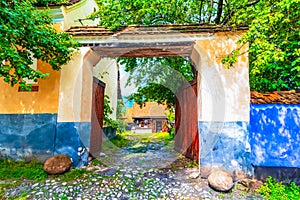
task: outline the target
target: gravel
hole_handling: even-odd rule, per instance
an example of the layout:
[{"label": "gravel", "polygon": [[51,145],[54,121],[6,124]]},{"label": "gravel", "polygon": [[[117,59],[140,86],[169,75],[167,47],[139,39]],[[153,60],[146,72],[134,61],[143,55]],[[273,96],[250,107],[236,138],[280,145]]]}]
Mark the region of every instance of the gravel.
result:
[{"label": "gravel", "polygon": [[[68,199],[85,200],[89,199],[110,200],[135,200],[158,199],[261,199],[256,195],[249,194],[238,190],[234,190],[228,193],[219,193],[211,189],[207,184],[207,180],[199,178],[195,179],[191,179],[181,174],[186,174],[186,169],[174,171],[170,169],[133,169],[128,167],[126,168],[118,168],[104,169],[103,172],[110,172],[109,176],[105,176],[95,173],[89,176],[79,180],[73,180],[68,182],[64,182],[58,179],[48,180],[38,183],[33,183],[27,182],[13,188],[7,189],[4,191],[6,196],[14,199],[21,195],[26,194],[26,199]],[[197,169],[189,169],[192,171]]]}]

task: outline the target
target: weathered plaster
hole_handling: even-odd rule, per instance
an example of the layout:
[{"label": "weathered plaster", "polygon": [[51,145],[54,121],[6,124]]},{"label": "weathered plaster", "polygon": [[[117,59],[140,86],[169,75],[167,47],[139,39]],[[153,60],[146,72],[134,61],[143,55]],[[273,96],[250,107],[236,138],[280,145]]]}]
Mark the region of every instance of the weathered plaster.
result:
[{"label": "weathered plaster", "polygon": [[30,159],[34,158],[39,160],[43,162],[49,157],[53,155],[54,151],[55,134],[57,115],[55,114],[0,114],[0,157],[6,157],[16,159]]},{"label": "weathered plaster", "polygon": [[0,101],[0,114],[18,114],[24,113],[22,114],[45,113],[57,113],[58,105],[58,95],[59,91],[58,90],[59,86],[60,72],[52,70],[50,65],[41,61],[37,61],[37,69],[44,73],[49,73],[50,75],[46,79],[42,79],[38,80],[38,92],[18,92],[18,84],[13,87],[3,81],[3,78],[0,78],[0,86],[1,90]]},{"label": "weathered plaster", "polygon": [[[200,160],[201,166],[219,166],[231,172],[235,170],[240,170],[248,174],[253,174],[252,170],[250,156],[251,149],[248,140],[249,128],[250,96],[250,92],[248,76],[248,59],[247,54],[243,54],[239,57],[237,62],[230,69],[226,69],[221,62],[222,58],[229,54],[233,50],[238,48],[236,43],[240,36],[240,32],[231,33],[215,33],[213,38],[209,38],[206,40],[197,40],[191,55],[191,59],[198,69],[198,125],[201,143],[200,146]],[[247,45],[239,50],[242,52],[247,50]]]},{"label": "weathered plaster", "polygon": [[118,85],[117,81],[118,73],[116,59],[104,58],[94,67],[93,68],[93,75],[97,78],[105,83],[106,83],[105,91],[105,95],[109,96],[110,100],[110,105],[112,109],[113,107],[113,112],[110,116],[111,118],[116,119],[117,102],[118,92],[117,94],[118,89]]},{"label": "weathered plaster", "polygon": [[89,51],[89,48],[83,49],[81,47],[81,50],[74,53],[71,61],[66,65],[62,67],[61,71],[61,75],[59,89],[59,103],[58,118],[58,122],[80,122],[81,107],[81,103],[82,81],[82,68],[83,58],[85,54]]},{"label": "weathered plaster", "polygon": [[89,47],[82,47],[79,51],[75,52],[71,61],[67,65],[62,67],[61,74],[60,84],[58,118],[58,122],[91,122],[92,90],[92,67],[98,63],[100,59],[97,55],[92,52]]},{"label": "weathered plaster", "polygon": [[[221,61],[222,58],[227,55],[233,50],[238,48],[236,42],[239,38],[239,32],[235,33],[221,33],[215,34],[214,38],[209,40],[200,40],[196,42],[192,56],[193,61],[198,67],[199,105],[199,121],[249,121],[249,110],[250,94],[248,74],[248,61],[247,54],[244,54],[239,57],[238,62],[234,64],[234,66],[229,69],[225,69]],[[248,48],[246,46],[240,49],[242,53]],[[201,57],[197,59],[197,53]]]},{"label": "weathered plaster", "polygon": [[100,59],[99,55],[90,50],[84,57],[83,63],[82,80],[82,84],[83,84],[82,88],[81,101],[82,99],[81,106],[81,121],[89,121],[91,120],[92,104],[92,100],[93,90],[92,92],[93,86],[93,69],[96,64],[100,61]]},{"label": "weathered plaster", "polygon": [[249,124],[246,122],[199,122],[199,131],[201,135],[201,145],[200,143],[201,152],[200,156],[201,162],[201,166],[209,167],[216,166],[221,167],[227,170],[232,173],[235,170],[242,171],[247,174],[252,174],[251,157],[250,151],[251,153],[250,145],[248,141],[248,130]]},{"label": "weathered plaster", "polygon": [[82,167],[88,163],[88,151],[90,140],[89,135],[90,137],[91,124],[86,122],[59,122],[57,125],[57,132],[55,142],[55,154],[65,154],[69,155],[72,159],[72,166],[75,167]]}]

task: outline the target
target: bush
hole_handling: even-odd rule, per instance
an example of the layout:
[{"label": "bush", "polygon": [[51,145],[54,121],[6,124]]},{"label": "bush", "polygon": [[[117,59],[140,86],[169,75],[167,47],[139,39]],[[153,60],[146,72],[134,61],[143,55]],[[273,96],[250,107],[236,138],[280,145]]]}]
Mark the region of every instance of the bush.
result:
[{"label": "bush", "polygon": [[273,200],[299,200],[300,198],[300,186],[298,186],[293,182],[287,185],[285,185],[281,182],[277,182],[277,181],[275,178],[269,177],[266,179],[266,183],[257,190],[260,194],[264,196],[268,199]]}]

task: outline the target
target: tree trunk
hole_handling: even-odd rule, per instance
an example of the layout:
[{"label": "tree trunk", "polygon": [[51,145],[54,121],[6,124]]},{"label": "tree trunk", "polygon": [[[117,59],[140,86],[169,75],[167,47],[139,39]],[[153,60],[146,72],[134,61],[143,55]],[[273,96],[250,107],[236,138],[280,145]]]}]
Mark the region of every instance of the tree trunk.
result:
[{"label": "tree trunk", "polygon": [[223,0],[219,0],[218,5],[217,11],[217,15],[215,21],[216,24],[220,24],[220,20],[222,15],[223,7]]}]

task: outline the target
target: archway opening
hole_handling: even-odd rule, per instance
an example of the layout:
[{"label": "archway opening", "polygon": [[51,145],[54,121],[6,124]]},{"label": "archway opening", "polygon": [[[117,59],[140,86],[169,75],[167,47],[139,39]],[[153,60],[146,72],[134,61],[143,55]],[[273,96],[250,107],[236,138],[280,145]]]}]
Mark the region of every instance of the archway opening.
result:
[{"label": "archway opening", "polygon": [[[141,49],[138,55],[146,55],[140,52],[153,52],[145,57],[136,56],[138,51],[127,52],[124,57],[119,57],[118,67],[130,74],[131,84],[138,88],[134,94],[132,92],[130,100],[135,100],[132,107],[125,106],[125,115],[117,117],[118,124],[126,124],[127,126],[121,128],[114,137],[108,139],[106,134],[103,135],[102,153],[110,155],[105,158],[100,158],[104,163],[117,164],[122,162],[126,165],[130,164],[146,166],[156,163],[163,167],[175,161],[178,157],[179,153],[195,160],[199,159],[199,146],[197,98],[197,68],[192,60],[190,56],[180,57],[173,57],[173,53],[168,53],[157,58],[152,50]],[[158,97],[160,93],[167,95],[171,93],[173,99],[168,98]],[[135,59],[136,66],[132,67],[132,59]],[[180,63],[178,67],[178,61],[186,65],[185,68]],[[143,95],[148,89],[150,94]],[[176,66],[169,66],[172,61]],[[115,92],[119,92],[119,88],[115,88]],[[151,96],[151,92],[158,94]],[[126,99],[120,99],[125,103]],[[132,113],[128,117],[128,111]],[[116,157],[117,161],[111,158]],[[168,114],[173,115],[173,119]],[[121,97],[118,93],[116,96]],[[177,155],[174,150],[178,151]],[[120,110],[118,107],[114,109]],[[191,166],[191,162],[187,165]],[[125,66],[128,69],[124,70]],[[107,81],[106,85],[110,84]],[[154,52],[157,53],[159,49]]]}]

